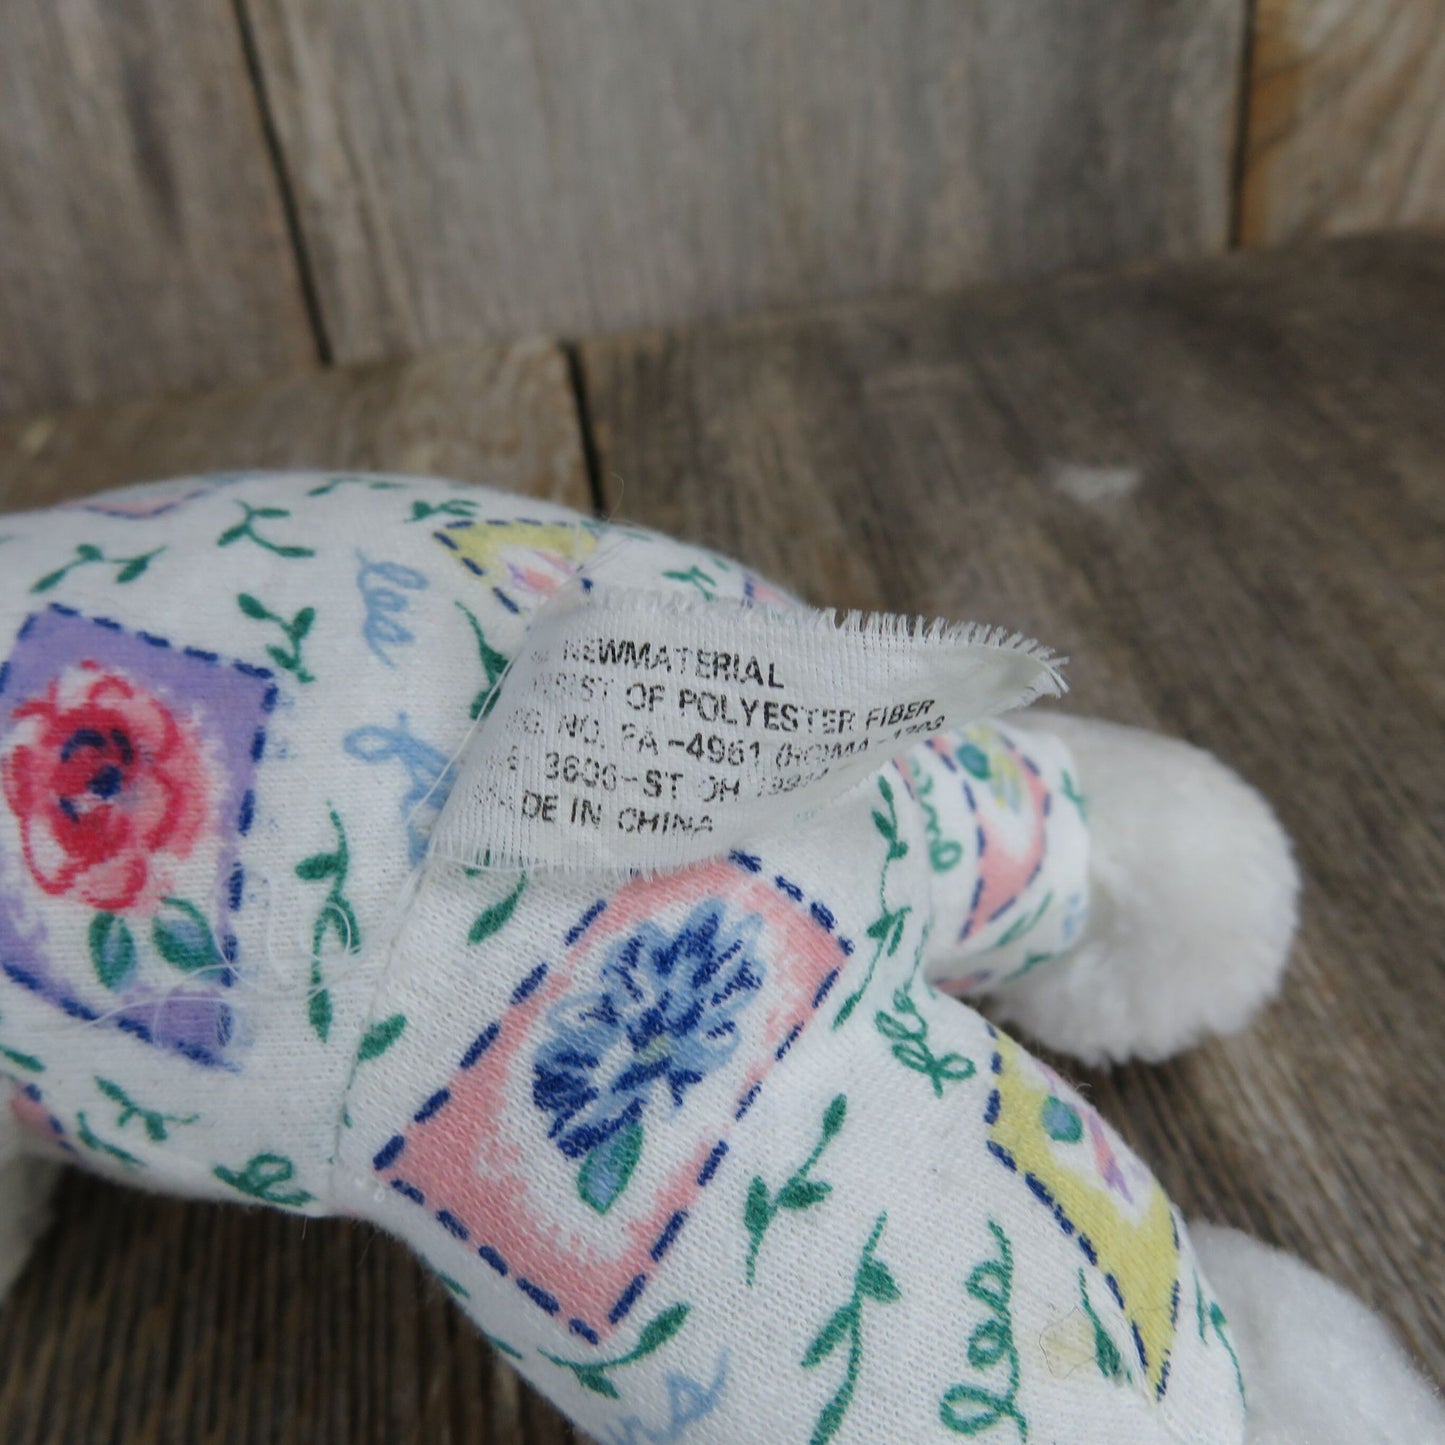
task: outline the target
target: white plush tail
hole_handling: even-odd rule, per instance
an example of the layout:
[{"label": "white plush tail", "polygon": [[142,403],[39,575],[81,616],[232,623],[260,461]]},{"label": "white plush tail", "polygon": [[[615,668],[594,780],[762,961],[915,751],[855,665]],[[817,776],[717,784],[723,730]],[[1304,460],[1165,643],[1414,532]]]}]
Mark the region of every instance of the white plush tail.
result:
[{"label": "white plush tail", "polygon": [[1279,986],[1295,931],[1298,876],[1288,839],[1264,798],[1209,753],[1174,739],[1099,720],[1040,713],[1013,723],[1021,732],[1051,732],[1071,749],[1087,806],[1090,843],[1090,920],[1085,935],[1069,954],[996,990],[989,1011],[1002,1023],[1016,1023],[1033,1038],[1090,1063],[1167,1057],[1209,1035],[1239,1030]]},{"label": "white plush tail", "polygon": [[48,1223],[48,1199],[59,1170],[58,1165],[24,1154],[20,1147],[20,1131],[5,1106],[4,1085],[0,1082],[0,1303],[18,1276],[32,1247]]},{"label": "white plush tail", "polygon": [[1385,1324],[1347,1291],[1292,1257],[1231,1229],[1192,1223],[1189,1234],[1225,1310],[1245,1381],[1247,1408],[1247,1445],[1445,1445],[1445,1406],[1436,1392],[1415,1370]]}]

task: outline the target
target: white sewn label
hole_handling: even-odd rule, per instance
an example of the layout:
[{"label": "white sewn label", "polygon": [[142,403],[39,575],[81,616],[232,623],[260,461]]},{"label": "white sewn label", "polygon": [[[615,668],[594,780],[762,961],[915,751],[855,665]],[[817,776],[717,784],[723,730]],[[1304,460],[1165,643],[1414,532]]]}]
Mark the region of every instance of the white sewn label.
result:
[{"label": "white sewn label", "polygon": [[918,626],[900,618],[783,611],[598,586],[559,597],[537,614],[464,758],[431,842],[434,855],[473,864],[655,870],[703,859],[803,820],[837,794],[933,734],[1064,690],[1055,664],[1044,650],[1016,635],[970,626]]}]

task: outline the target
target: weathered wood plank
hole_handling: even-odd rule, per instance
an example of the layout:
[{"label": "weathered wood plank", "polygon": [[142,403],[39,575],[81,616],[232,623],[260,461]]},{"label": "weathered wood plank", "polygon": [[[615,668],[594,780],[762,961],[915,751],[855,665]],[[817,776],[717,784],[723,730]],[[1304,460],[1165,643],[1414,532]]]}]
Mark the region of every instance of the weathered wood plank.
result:
[{"label": "weathered wood plank", "polygon": [[421,13],[380,0],[245,0],[330,335],[339,358],[358,359],[453,339],[544,330],[568,335],[902,287],[946,287],[976,278],[1222,249],[1226,238],[1244,0],[1119,0],[1099,8],[1052,0],[1027,6],[878,0],[734,0],[726,5],[627,0],[579,6],[548,0],[435,0]]},{"label": "weathered wood plank", "polygon": [[1376,0],[1365,6],[1349,0],[1257,0],[1248,84],[1245,165],[1241,194],[1240,233],[1245,243],[1264,243],[1408,223],[1445,223],[1445,6],[1437,0]]},{"label": "weathered wood plank", "polygon": [[10,510],[42,506],[79,493],[130,482],[205,470],[304,467],[386,470],[444,476],[543,496],[588,510],[590,497],[564,355],[548,342],[457,349],[408,361],[306,373],[204,393],[0,422],[0,507]]},{"label": "weathered wood plank", "polygon": [[1445,241],[1399,239],[1248,256],[1206,265],[950,299],[906,300],[584,345],[581,366],[607,500],[625,516],[727,549],[823,603],[1006,621],[1073,656],[1074,709],[1163,727],[1211,747],[1269,792],[1296,840],[1307,879],[1303,936],[1283,998],[1242,1038],[1210,1044],[1166,1066],[1092,1075],[1087,1082],[1188,1212],[1236,1224],[1297,1251],[1381,1308],[1436,1377],[1445,1376],[1445,1241],[1438,1206],[1445,1189],[1445,1056],[1438,1045],[1445,1006],[1445,779],[1438,748],[1445,717],[1445,409]]},{"label": "weathered wood plank", "polygon": [[572,1445],[583,1440],[516,1376],[451,1302],[444,1288],[399,1243],[360,1226],[334,1220],[306,1223],[274,1213],[158,1199],[77,1175],[60,1186],[56,1224],[0,1316],[0,1432],[8,1445],[66,1445],[113,1440],[128,1445],[391,1445],[405,1440],[448,1445]]},{"label": "weathered wood plank", "polygon": [[316,354],[276,185],[230,0],[86,0],[33,4],[5,5],[0,50],[0,390],[0,416],[99,399],[226,382],[313,360]]},{"label": "weathered wood plank", "polygon": [[[449,1301],[445,1290],[400,1245],[362,1226],[158,1199],[75,1175],[60,1187],[58,1221],[0,1314],[0,1439],[8,1445],[62,1445],[103,1440],[138,1445],[391,1445],[407,1440],[456,1445],[565,1445],[578,1437],[516,1377]],[[586,509],[591,505],[565,362],[556,348],[535,342],[231,388],[214,394],[0,423],[0,508],[30,507],[141,478],[209,469],[296,466],[429,472],[530,492]]]}]

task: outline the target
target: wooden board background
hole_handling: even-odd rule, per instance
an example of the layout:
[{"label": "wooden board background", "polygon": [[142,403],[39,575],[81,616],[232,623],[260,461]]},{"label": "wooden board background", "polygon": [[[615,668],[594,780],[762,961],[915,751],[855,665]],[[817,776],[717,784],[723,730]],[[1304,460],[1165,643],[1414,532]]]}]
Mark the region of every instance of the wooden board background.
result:
[{"label": "wooden board background", "polygon": [[1030,0],[728,0],[429,0],[424,6],[350,0],[0,0],[0,415],[253,378],[305,362],[393,357],[438,344],[546,331],[573,336],[797,303],[1073,270],[1402,222],[1445,224],[1445,0]]},{"label": "wooden board background", "polygon": [[0,509],[23,510],[102,488],[202,471],[265,468],[375,469],[457,478],[587,508],[591,497],[578,433],[567,359],[556,345],[541,340],[434,353],[406,361],[318,371],[181,398],[157,399],[0,422]]},{"label": "wooden board background", "polygon": [[317,356],[280,197],[233,11],[225,0],[0,0],[0,414],[219,383],[303,365]]},{"label": "wooden board background", "polygon": [[1240,204],[1240,234],[1248,245],[1407,223],[1445,222],[1445,2],[1431,0],[1256,0],[1246,105],[1248,121]]},{"label": "wooden board background", "polygon": [[433,0],[420,11],[384,0],[246,0],[333,352],[349,360],[465,336],[543,329],[573,335],[812,299],[1219,249],[1226,243],[1243,0],[1113,0],[1106,6],[877,0],[599,0]]}]

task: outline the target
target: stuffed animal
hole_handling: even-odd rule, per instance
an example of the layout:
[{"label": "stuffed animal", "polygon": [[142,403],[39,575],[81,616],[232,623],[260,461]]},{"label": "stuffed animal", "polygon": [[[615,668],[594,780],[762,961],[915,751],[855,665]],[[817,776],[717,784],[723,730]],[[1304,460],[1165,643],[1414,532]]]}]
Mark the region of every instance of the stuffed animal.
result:
[{"label": "stuffed animal", "polygon": [[40,1227],[52,1160],[178,1194],[365,1218],[408,1242],[519,1372],[607,1445],[868,1442],[1301,1442],[1445,1440],[1440,1409],[1379,1324],[1333,1285],[1228,1230],[1188,1229],[1155,1180],[1076,1089],[1003,1027],[1090,1062],[1161,1057],[1244,1021],[1277,986],[1294,929],[1296,878],[1287,841],[1261,797],[1204,752],[1131,729],[1042,712],[992,719],[1061,685],[1045,650],[997,631],[816,615],[735,562],[648,532],[456,483],[373,475],[207,476],[124,490],[5,520],[0,548],[0,1290]]}]

